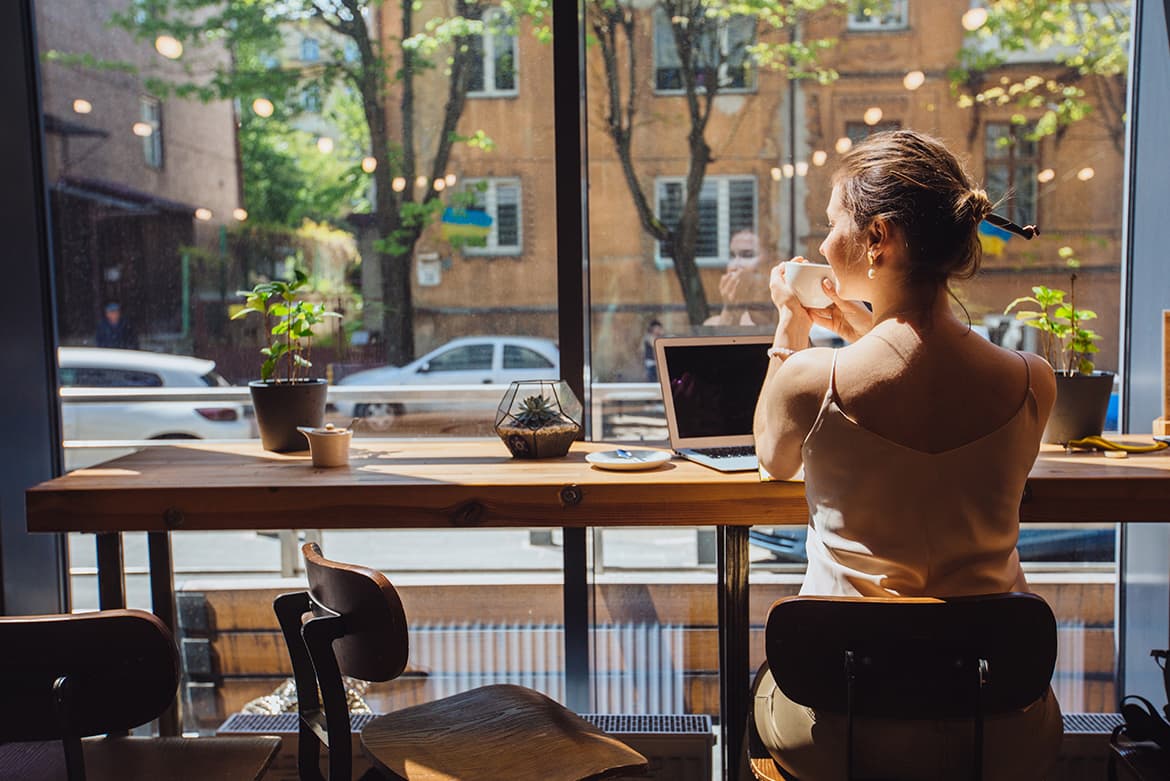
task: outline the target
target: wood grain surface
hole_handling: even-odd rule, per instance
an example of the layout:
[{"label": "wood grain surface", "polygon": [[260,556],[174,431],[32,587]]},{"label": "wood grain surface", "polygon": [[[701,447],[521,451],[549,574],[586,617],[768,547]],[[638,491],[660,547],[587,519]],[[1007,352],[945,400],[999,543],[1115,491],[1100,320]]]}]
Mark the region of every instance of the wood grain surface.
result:
[{"label": "wood grain surface", "polygon": [[[141,531],[318,528],[432,528],[802,524],[808,521],[802,483],[760,481],[754,472],[725,474],[676,458],[655,469],[639,472],[603,472],[584,461],[587,453],[616,447],[611,443],[576,443],[565,458],[535,461],[513,460],[499,440],[360,440],[354,445],[347,468],[314,469],[307,453],[277,454],[263,451],[258,443],[187,442],[149,448],[93,468],[80,470],[28,489],[26,499],[29,531]],[[1041,522],[1162,522],[1170,518],[1170,451],[1109,460],[1096,453],[1066,453],[1056,446],[1045,446],[1031,473],[1021,507],[1021,520]],[[1148,438],[1130,437],[1132,441],[1149,443]]]}]

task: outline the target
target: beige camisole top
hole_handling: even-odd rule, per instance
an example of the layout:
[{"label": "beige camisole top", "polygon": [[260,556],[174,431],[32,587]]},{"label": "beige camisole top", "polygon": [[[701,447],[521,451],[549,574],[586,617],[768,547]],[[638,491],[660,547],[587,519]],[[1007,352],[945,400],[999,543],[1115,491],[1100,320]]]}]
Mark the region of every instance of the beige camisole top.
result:
[{"label": "beige camisole top", "polygon": [[835,391],[835,355],[829,384],[817,418],[802,446],[806,493],[810,514],[807,548],[808,566],[801,594],[849,596],[954,596],[1028,590],[1016,549],[1019,527],[1019,507],[1027,476],[1038,453],[1042,430],[1029,376],[1024,400],[1010,419],[982,437],[943,452],[929,453],[906,447],[865,429],[845,413]]}]

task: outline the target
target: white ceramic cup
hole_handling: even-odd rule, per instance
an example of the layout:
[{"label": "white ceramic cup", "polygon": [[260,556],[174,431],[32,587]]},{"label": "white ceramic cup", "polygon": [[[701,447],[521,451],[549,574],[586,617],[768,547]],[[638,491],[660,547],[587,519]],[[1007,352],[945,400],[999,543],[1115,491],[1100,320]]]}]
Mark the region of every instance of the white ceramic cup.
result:
[{"label": "white ceramic cup", "polygon": [[836,286],[835,277],[829,265],[794,261],[784,262],[784,281],[793,291],[801,305],[810,308],[826,308],[832,304],[832,300],[825,292],[822,286],[822,281],[827,278]]}]

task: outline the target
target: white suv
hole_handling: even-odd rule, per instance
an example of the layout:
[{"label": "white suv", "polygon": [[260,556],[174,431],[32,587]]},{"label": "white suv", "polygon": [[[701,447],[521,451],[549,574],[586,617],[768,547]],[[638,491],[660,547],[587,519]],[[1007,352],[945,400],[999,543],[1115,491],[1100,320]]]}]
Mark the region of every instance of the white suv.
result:
[{"label": "white suv", "polygon": [[[253,437],[253,425],[244,413],[244,405],[210,399],[205,402],[177,401],[74,402],[67,400],[61,405],[64,440],[134,440],[157,439],[244,438]],[[59,379],[61,388],[198,387],[229,386],[228,382],[214,371],[214,361],[190,357],[130,350],[77,347],[62,347],[58,349]]]}]

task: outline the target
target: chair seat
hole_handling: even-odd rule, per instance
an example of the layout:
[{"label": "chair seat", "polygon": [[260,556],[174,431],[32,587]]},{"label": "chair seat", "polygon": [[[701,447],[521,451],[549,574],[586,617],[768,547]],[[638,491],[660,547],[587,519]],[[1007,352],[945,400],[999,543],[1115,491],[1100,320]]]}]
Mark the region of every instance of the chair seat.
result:
[{"label": "chair seat", "polygon": [[619,769],[645,769],[645,757],[540,693],[515,685],[492,685],[384,715],[372,720],[361,733],[362,746],[374,765],[381,770],[411,781],[577,781]]},{"label": "chair seat", "polygon": [[[280,747],[280,738],[262,736],[239,738],[152,738],[133,737],[89,739],[82,741],[87,781],[130,781],[164,779],[171,781],[253,781],[260,778]],[[61,741],[0,744],[0,781],[58,781],[66,777],[64,752]]]}]

